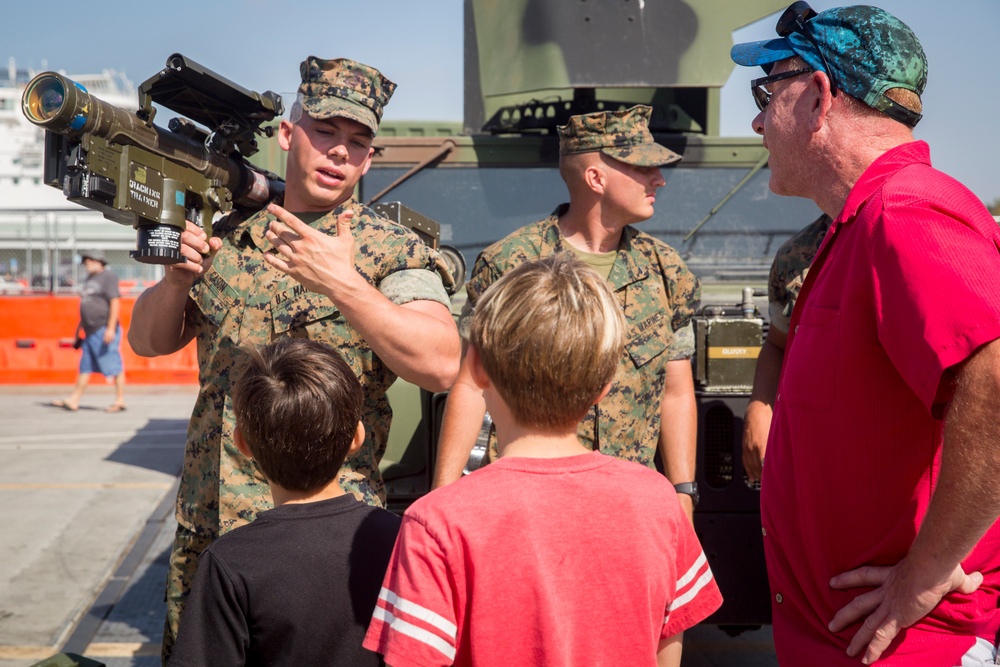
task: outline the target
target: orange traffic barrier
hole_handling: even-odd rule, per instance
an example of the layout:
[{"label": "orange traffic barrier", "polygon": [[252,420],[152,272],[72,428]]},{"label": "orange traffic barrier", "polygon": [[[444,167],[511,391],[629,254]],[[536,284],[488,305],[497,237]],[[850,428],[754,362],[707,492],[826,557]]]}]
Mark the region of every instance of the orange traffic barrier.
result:
[{"label": "orange traffic barrier", "polygon": [[[0,297],[0,384],[72,384],[78,373],[80,352],[72,348],[72,338],[79,320],[79,298],[75,296],[39,295],[14,295]],[[174,354],[152,359],[138,356],[129,346],[124,335],[121,348],[127,380],[129,384],[196,384],[198,379],[197,354],[194,342]],[[121,324],[127,333],[135,300],[134,296],[122,296]],[[100,384],[105,381],[98,373],[91,377],[92,384]]]}]

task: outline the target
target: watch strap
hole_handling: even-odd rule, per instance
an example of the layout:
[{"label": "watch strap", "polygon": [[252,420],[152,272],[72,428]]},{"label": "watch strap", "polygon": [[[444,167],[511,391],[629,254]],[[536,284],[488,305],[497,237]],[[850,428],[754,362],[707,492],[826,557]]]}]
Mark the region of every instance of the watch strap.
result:
[{"label": "watch strap", "polygon": [[697,505],[700,497],[697,482],[686,482],[673,485],[676,492],[680,494],[685,494],[691,496],[694,504]]}]

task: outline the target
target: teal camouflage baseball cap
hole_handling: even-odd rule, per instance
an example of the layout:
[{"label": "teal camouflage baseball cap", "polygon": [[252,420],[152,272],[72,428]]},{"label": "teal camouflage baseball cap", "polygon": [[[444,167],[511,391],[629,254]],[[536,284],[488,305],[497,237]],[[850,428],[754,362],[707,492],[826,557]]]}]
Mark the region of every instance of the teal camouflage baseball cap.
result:
[{"label": "teal camouflage baseball cap", "polygon": [[318,119],[341,117],[352,119],[370,128],[374,137],[384,109],[397,85],[385,77],[376,69],[358,62],[343,58],[326,60],[310,56],[300,64],[301,82],[298,93],[302,109],[312,117]]},{"label": "teal camouflage baseball cap", "polygon": [[920,42],[910,28],[898,18],[877,7],[860,5],[835,8],[814,14],[805,2],[795,2],[785,13],[805,9],[807,13],[804,23],[808,36],[794,30],[779,38],[734,45],[731,51],[732,60],[742,66],[761,66],[768,75],[774,63],[798,55],[812,70],[825,71],[839,89],[870,106],[912,127],[920,120],[919,114],[902,106],[884,94],[891,89],[902,88],[921,96],[927,81],[927,61]]},{"label": "teal camouflage baseball cap", "polygon": [[599,151],[619,161],[638,166],[662,166],[680,161],[682,156],[655,142],[649,128],[649,120],[653,108],[643,105],[639,105],[623,111],[608,111],[572,116],[566,125],[556,127],[560,138],[560,155],[567,155]]}]

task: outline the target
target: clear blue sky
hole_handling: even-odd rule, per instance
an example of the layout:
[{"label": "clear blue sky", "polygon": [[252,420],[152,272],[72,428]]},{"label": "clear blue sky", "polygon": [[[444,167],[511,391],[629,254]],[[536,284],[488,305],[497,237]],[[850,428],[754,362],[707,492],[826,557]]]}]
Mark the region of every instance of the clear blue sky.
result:
[{"label": "clear blue sky", "polygon": [[[51,0],[8,4],[0,30],[0,57],[14,57],[20,66],[79,73],[113,69],[126,73],[135,86],[159,70],[172,52],[180,52],[253,91],[274,90],[290,100],[298,83],[298,63],[307,55],[353,58],[376,66],[400,85],[385,113],[387,119],[462,120],[463,35],[462,0],[328,0],[324,2],[285,0],[175,0],[157,3],[116,0],[88,3]],[[924,96],[925,115],[915,134],[930,143],[935,166],[960,179],[985,201],[1000,199],[1000,88],[998,84],[1000,4],[997,0],[964,0],[958,3],[935,0],[878,0],[874,3],[897,15],[912,27],[921,40],[929,61],[929,84]],[[750,121],[756,112],[748,92],[748,81],[760,72],[737,67],[723,91],[723,135],[750,135]],[[774,15],[735,33],[736,42],[773,37]],[[847,3],[828,0],[811,0],[817,11]]]}]

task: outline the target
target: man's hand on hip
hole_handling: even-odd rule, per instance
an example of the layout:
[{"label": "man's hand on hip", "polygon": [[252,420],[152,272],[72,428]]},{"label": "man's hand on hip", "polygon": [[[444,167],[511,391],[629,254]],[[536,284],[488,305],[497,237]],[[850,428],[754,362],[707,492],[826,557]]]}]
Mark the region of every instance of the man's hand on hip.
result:
[{"label": "man's hand on hip", "polygon": [[859,595],[835,615],[828,627],[833,632],[839,632],[864,618],[862,625],[849,644],[847,654],[853,658],[864,651],[863,664],[870,664],[877,660],[901,630],[912,625],[931,612],[944,596],[953,591],[969,594],[977,590],[984,578],[978,571],[967,575],[958,565],[944,581],[931,581],[908,565],[908,561],[904,560],[894,566],[866,566],[837,575],[830,580],[831,587],[842,590],[860,587],[877,587]]}]

